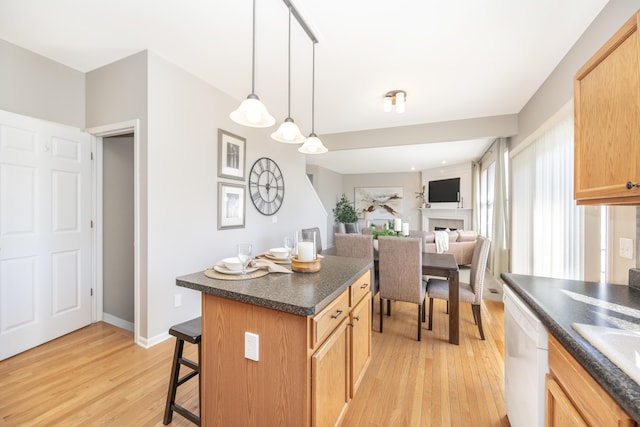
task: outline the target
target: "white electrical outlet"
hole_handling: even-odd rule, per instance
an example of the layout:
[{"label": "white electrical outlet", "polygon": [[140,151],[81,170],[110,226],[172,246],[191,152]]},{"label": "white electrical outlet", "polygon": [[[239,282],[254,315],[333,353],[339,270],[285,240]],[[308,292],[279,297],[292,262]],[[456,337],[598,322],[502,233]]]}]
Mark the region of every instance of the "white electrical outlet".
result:
[{"label": "white electrical outlet", "polygon": [[620,257],[628,259],[633,259],[633,239],[625,238],[620,238],[619,243],[619,253]]},{"label": "white electrical outlet", "polygon": [[174,294],[174,308],[180,307],[181,305],[181,294]]},{"label": "white electrical outlet", "polygon": [[272,218],[272,223],[277,223],[278,221],[277,215],[273,215]]},{"label": "white electrical outlet", "polygon": [[245,332],[245,358],[256,361],[259,361],[259,335],[249,332]]}]

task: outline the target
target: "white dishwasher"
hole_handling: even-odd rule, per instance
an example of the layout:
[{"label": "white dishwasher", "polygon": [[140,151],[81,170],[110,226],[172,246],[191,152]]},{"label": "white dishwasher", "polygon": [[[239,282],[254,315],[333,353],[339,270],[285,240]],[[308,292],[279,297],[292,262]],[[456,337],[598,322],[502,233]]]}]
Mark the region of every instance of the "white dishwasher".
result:
[{"label": "white dishwasher", "polygon": [[545,376],[548,371],[548,339],[547,330],[531,310],[509,287],[504,285],[504,301],[505,391],[505,405],[509,422],[512,427],[541,427],[545,425]]}]

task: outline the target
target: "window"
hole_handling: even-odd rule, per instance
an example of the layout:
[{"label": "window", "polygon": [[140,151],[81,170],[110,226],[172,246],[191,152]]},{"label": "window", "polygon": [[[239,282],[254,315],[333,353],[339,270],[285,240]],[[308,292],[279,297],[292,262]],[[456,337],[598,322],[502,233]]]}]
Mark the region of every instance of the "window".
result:
[{"label": "window", "polygon": [[512,159],[512,240],[512,259],[511,272],[577,280],[583,277],[583,240],[584,209],[575,205],[573,198],[573,117],[570,116],[545,133]]}]

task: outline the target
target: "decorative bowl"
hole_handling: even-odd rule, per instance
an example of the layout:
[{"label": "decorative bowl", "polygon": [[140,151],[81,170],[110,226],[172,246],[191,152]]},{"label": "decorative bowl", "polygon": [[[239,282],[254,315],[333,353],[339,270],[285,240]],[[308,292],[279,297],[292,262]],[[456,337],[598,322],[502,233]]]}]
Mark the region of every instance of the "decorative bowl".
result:
[{"label": "decorative bowl", "polygon": [[289,250],[285,248],[279,247],[281,248],[272,248],[268,251],[273,257],[278,258],[282,258],[282,259],[286,258],[289,254]]},{"label": "decorative bowl", "polygon": [[238,257],[233,257],[229,258],[226,258],[222,260],[222,262],[227,269],[233,271],[238,271],[242,270],[242,264]]}]

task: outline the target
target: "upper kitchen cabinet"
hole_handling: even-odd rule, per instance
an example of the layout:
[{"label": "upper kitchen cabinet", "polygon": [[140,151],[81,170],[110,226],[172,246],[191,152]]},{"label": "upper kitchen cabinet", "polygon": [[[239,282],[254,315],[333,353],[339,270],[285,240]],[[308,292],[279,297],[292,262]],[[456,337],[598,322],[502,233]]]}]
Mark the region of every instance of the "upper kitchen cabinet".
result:
[{"label": "upper kitchen cabinet", "polygon": [[577,72],[574,81],[575,125],[575,146],[574,197],[578,204],[640,204],[640,39],[637,31],[640,12],[638,12]]}]

